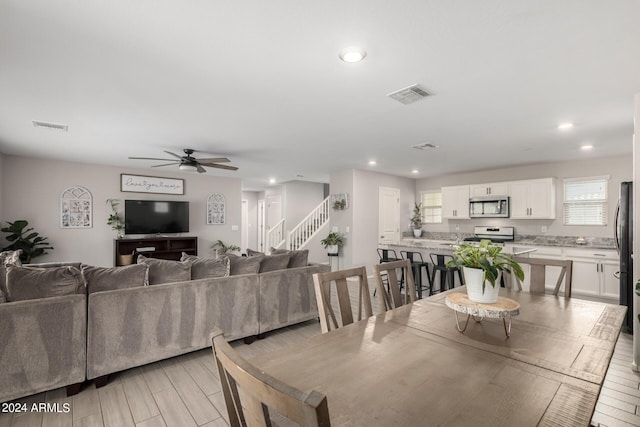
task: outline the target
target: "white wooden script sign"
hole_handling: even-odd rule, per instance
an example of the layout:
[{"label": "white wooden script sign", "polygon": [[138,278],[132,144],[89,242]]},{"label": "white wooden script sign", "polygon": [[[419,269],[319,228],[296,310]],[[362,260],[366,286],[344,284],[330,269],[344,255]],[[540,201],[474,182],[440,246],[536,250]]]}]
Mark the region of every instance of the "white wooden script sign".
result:
[{"label": "white wooden script sign", "polygon": [[150,193],[184,195],[184,180],[182,179],[156,177],[124,174],[121,174],[121,192],[127,192]]}]

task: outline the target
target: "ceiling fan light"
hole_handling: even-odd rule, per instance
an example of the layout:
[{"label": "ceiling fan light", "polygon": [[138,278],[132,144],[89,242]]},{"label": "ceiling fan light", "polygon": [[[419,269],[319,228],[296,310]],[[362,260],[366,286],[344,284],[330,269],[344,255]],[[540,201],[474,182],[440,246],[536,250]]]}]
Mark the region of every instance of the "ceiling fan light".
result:
[{"label": "ceiling fan light", "polygon": [[197,167],[195,165],[181,164],[178,168],[182,171],[195,172],[197,171]]}]

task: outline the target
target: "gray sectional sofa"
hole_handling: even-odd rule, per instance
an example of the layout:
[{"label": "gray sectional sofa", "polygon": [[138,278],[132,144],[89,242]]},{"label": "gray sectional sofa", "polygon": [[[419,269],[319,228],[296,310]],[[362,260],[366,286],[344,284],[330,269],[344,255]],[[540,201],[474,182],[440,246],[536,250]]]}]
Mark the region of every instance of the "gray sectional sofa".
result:
[{"label": "gray sectional sofa", "polygon": [[0,347],[0,402],[93,379],[104,380],[109,374],[208,347],[209,333],[216,328],[221,328],[229,339],[252,337],[289,325],[318,317],[312,274],[330,270],[328,265],[311,264],[306,266],[265,272],[133,287],[46,298],[0,303],[0,342],[7,344]]}]

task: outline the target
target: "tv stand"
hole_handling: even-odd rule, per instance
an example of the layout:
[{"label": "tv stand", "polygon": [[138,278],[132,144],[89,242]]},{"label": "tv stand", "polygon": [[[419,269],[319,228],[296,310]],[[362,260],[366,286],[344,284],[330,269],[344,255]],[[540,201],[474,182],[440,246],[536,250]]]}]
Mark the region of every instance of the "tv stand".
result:
[{"label": "tv stand", "polygon": [[158,237],[160,236],[136,239],[118,239],[114,240],[114,265],[119,266],[136,263],[138,254],[142,254],[147,257],[171,260],[180,260],[182,252],[192,255],[197,255],[197,237]]}]

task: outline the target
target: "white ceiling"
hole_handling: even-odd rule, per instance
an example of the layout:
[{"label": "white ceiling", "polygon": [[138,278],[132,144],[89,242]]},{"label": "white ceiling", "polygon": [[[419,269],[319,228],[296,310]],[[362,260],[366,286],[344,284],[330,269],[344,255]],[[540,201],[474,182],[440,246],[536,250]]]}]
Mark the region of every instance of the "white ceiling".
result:
[{"label": "white ceiling", "polygon": [[[0,0],[0,153],[123,166],[146,167],[154,162],[127,160],[127,156],[164,157],[163,149],[177,152],[186,147],[202,151],[206,157],[225,155],[240,168],[238,172],[210,170],[209,174],[242,177],[246,189],[261,189],[272,176],[280,182],[296,179],[327,182],[331,172],[351,168],[371,169],[400,176],[423,177],[511,165],[631,153],[634,94],[640,92],[640,3],[636,0],[452,0],[448,1],[314,0],[187,0]],[[387,93],[417,83],[434,95],[407,106],[385,97]],[[340,49],[353,45],[363,46],[369,54],[362,63],[346,64],[337,57]],[[32,119],[69,125],[68,133],[34,128]],[[435,150],[417,151],[410,146],[427,142],[439,145]],[[567,120],[575,123],[574,130],[559,132],[556,125]],[[589,142],[595,148],[587,154],[578,148]],[[371,158],[379,162],[374,168],[366,164]],[[152,169],[157,173],[178,167]]]}]

